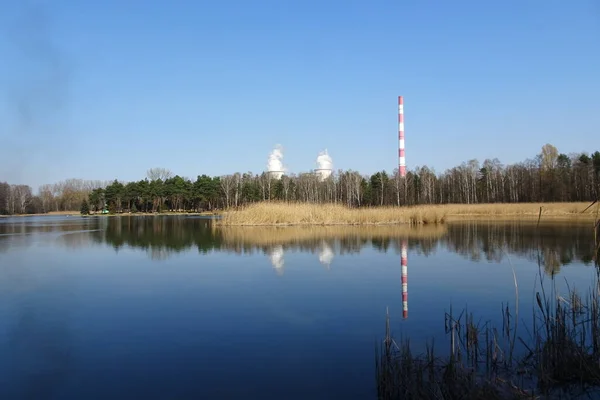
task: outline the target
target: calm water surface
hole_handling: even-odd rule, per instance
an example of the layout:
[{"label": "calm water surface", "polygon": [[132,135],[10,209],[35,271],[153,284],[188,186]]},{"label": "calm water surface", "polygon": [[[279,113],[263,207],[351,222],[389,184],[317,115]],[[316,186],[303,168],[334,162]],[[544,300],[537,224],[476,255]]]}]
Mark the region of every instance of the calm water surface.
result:
[{"label": "calm water surface", "polygon": [[[0,218],[0,399],[198,399],[203,398],[370,399],[375,397],[374,364],[375,344],[383,339],[386,306],[389,310],[394,335],[411,337],[417,351],[424,348],[426,337],[445,344],[444,314],[452,304],[456,310],[466,306],[480,318],[501,324],[501,302],[515,303],[512,263],[519,283],[519,305],[525,320],[530,316],[535,284],[541,274],[547,282],[554,273],[556,286],[563,291],[567,283],[586,292],[596,272],[592,262],[593,235],[588,224],[541,224],[540,228],[528,223],[466,223],[416,229],[396,227],[364,228],[215,228],[207,218],[157,216],[96,218],[62,217]],[[403,318],[400,252],[405,241],[408,255],[408,318]]]}]

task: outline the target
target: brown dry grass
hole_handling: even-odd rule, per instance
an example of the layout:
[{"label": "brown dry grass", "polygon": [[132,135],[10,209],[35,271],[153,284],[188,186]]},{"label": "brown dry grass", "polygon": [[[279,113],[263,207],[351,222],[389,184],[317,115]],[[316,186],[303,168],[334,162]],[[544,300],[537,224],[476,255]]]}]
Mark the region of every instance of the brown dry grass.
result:
[{"label": "brown dry grass", "polygon": [[432,224],[443,223],[449,220],[455,220],[480,218],[507,219],[538,218],[542,206],[542,218],[565,219],[594,219],[597,214],[597,208],[593,207],[582,213],[589,203],[527,203],[505,204],[485,204],[467,205],[461,204],[416,206],[406,207],[382,207],[350,208],[337,204],[322,204],[267,202],[262,202],[249,205],[237,210],[228,210],[217,224],[224,225],[247,225],[251,226],[272,225],[367,225],[390,224]]},{"label": "brown dry grass", "polygon": [[591,207],[583,212],[590,204],[590,202],[567,202],[563,203],[515,203],[507,204],[503,203],[489,204],[478,204],[470,205],[458,204],[431,206],[444,209],[449,219],[460,219],[478,217],[490,217],[507,219],[522,218],[532,218],[537,219],[540,214],[540,206],[542,210],[541,215],[542,219],[547,217],[556,218],[593,220],[597,214],[597,207]]},{"label": "brown dry grass", "polygon": [[416,239],[437,238],[443,236],[447,231],[445,225],[420,225],[415,227],[394,225],[374,226],[299,226],[283,227],[265,226],[257,227],[221,226],[216,228],[222,235],[224,241],[230,243],[246,243],[252,245],[261,246],[284,245],[305,242],[335,239],[345,240],[351,238],[365,240],[371,240],[380,238],[401,239]]},{"label": "brown dry grass", "polygon": [[249,205],[238,210],[230,210],[224,213],[218,224],[223,225],[249,225],[253,226],[268,225],[367,225],[390,224],[409,224],[442,223],[445,215],[435,208],[417,207],[404,208],[392,207],[377,207],[356,209],[337,204],[286,203],[280,202],[262,202]]},{"label": "brown dry grass", "polygon": [[[79,215],[80,213],[80,211],[51,211],[45,214],[46,215]],[[36,215],[34,214],[29,214],[32,215]]]}]

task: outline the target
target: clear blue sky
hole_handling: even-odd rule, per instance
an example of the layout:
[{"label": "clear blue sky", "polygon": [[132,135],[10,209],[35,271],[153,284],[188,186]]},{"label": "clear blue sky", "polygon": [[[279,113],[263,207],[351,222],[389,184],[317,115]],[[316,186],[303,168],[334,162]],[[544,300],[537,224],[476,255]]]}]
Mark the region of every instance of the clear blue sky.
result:
[{"label": "clear blue sky", "polygon": [[69,178],[138,180],[152,167],[163,167],[193,179],[199,174],[221,175],[241,171],[261,172],[265,167],[269,153],[278,142],[284,146],[284,163],[293,173],[313,169],[318,152],[327,147],[336,167],[369,173],[397,167],[397,95],[405,97],[407,167],[427,164],[439,172],[470,159],[498,158],[505,163],[519,162],[538,153],[547,141],[565,153],[600,149],[600,3],[594,0],[426,1],[278,0],[260,1],[48,1],[26,9],[19,1],[0,0],[0,180],[37,185]]}]

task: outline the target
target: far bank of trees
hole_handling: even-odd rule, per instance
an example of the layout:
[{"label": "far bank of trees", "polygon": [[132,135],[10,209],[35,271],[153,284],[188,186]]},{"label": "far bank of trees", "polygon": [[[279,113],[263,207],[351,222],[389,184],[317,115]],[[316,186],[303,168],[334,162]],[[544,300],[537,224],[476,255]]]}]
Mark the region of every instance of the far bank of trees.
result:
[{"label": "far bank of trees", "polygon": [[87,198],[90,192],[95,188],[107,186],[108,182],[93,181],[78,179],[70,179],[53,184],[47,184],[40,186],[38,193],[34,195],[30,186],[26,185],[12,185],[5,182],[0,182],[0,215],[25,214],[31,214],[46,213],[56,211],[68,211],[79,210],[83,200]]},{"label": "far bank of trees", "polygon": [[164,168],[154,168],[148,171],[146,178],[135,182],[104,182],[73,179],[51,185],[43,185],[35,196],[29,186],[0,183],[0,214],[36,213],[79,210],[84,200],[87,200],[90,211],[95,212],[106,208],[113,212],[199,211],[240,206],[257,201],[274,200],[323,203],[328,202],[345,204],[354,207],[369,206],[462,203],[470,204],[487,203],[593,201],[600,196],[600,152],[572,154],[562,154],[551,144],[545,144],[537,156],[516,164],[504,165],[497,159],[479,161],[474,159],[439,174],[427,166],[418,166],[408,172],[404,180],[399,175],[397,169],[390,174],[383,170],[367,177],[356,171],[338,171],[323,181],[313,173],[284,176],[278,181],[267,174],[239,173],[217,177],[200,175],[194,180],[179,176]]}]

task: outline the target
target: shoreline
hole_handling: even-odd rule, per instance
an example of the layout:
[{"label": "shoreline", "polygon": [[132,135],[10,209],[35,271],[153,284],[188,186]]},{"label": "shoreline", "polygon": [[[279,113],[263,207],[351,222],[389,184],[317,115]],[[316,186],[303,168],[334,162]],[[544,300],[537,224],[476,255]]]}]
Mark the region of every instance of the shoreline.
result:
[{"label": "shoreline", "polygon": [[40,214],[0,215],[0,218],[11,218],[43,216],[86,217],[130,217],[153,216],[200,216],[221,217],[216,225],[223,226],[288,227],[334,226],[395,226],[439,224],[473,221],[527,221],[582,222],[595,221],[600,215],[600,203],[591,207],[589,202],[569,203],[519,203],[455,204],[390,207],[350,208],[337,204],[284,203],[280,202],[261,202],[251,204],[238,209],[232,209],[215,212],[164,212],[156,213],[148,212],[81,215],[80,211],[56,211]]},{"label": "shoreline", "polygon": [[4,215],[0,215],[0,218],[18,218],[42,216],[58,216],[81,217],[108,217],[153,216],[218,216],[222,214],[211,212],[166,212],[156,213],[146,212],[128,213],[106,214],[97,213],[85,215],[83,215],[78,211],[59,211],[57,212],[52,212],[40,214],[26,214]]}]

